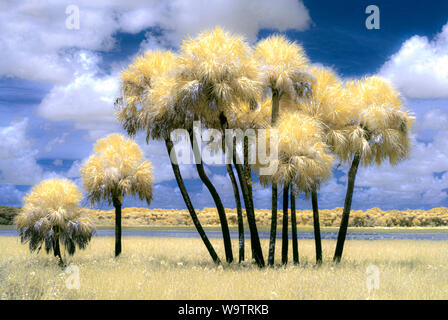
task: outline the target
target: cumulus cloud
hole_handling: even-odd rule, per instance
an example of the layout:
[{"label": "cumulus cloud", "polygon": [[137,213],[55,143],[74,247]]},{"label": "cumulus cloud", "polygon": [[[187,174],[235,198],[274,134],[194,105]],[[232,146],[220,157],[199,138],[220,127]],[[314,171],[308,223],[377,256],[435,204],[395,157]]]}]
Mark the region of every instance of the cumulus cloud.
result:
[{"label": "cumulus cloud", "polygon": [[86,130],[90,130],[90,139],[95,139],[118,128],[114,115],[114,100],[118,95],[119,85],[117,76],[96,77],[91,73],[86,73],[77,77],[67,85],[55,85],[44,98],[38,108],[38,114],[44,118],[53,121],[71,121],[75,124],[75,129]]},{"label": "cumulus cloud", "polygon": [[398,52],[391,56],[387,62],[382,66],[379,73],[383,76],[389,78],[407,97],[424,98],[448,98],[448,24],[446,24],[440,33],[431,40],[426,37],[416,35],[405,41]]},{"label": "cumulus cloud", "polygon": [[[86,65],[83,56],[99,51],[108,51],[116,45],[115,34],[120,33],[136,33],[149,28],[159,30],[159,34],[163,34],[161,46],[176,46],[187,33],[193,35],[204,28],[219,25],[244,34],[253,41],[261,28],[275,29],[282,31],[289,29],[304,30],[310,23],[310,18],[307,10],[301,1],[293,0],[279,0],[274,3],[270,0],[226,1],[221,0],[207,1],[197,1],[175,0],[168,1],[146,0],[126,1],[122,0],[108,1],[104,0],[96,1],[81,0],[76,2],[75,8],[79,8],[79,28],[67,28],[67,21],[72,21],[73,12],[66,10],[69,5],[73,5],[72,1],[2,1],[0,13],[0,28],[2,35],[0,42],[0,50],[2,57],[0,64],[0,76],[13,76],[29,80],[48,81],[54,83],[66,83],[90,66]],[[146,42],[147,46],[155,44],[152,33]]]},{"label": "cumulus cloud", "polygon": [[21,191],[14,186],[12,185],[0,185],[0,203],[1,205],[10,206],[16,206],[21,204],[22,202],[23,197],[25,196],[25,192]]},{"label": "cumulus cloud", "polygon": [[40,181],[41,179],[56,175],[51,172],[44,172],[42,168],[37,164],[36,157],[39,151],[34,148],[32,143],[27,136],[28,119],[24,118],[5,127],[0,127],[0,141],[2,141],[2,148],[0,148],[0,183],[4,184],[27,185],[31,185]]}]

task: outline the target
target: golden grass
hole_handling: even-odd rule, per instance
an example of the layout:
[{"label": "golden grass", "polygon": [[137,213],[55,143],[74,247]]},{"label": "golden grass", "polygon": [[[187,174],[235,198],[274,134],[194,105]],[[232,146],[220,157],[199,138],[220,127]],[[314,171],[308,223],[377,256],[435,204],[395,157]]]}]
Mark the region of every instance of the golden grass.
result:
[{"label": "golden grass", "polygon": [[[448,208],[442,207],[428,210],[396,210],[384,211],[378,208],[374,208],[363,211],[361,210],[351,210],[349,226],[356,227],[407,227],[448,226]],[[133,208],[123,208],[123,218],[122,222],[124,226],[146,225],[151,226],[193,226],[188,210]],[[320,210],[320,221],[322,226],[327,227],[339,227],[342,213],[342,208]],[[84,210],[91,215],[97,225],[114,225],[114,210],[105,211],[101,210],[86,209]],[[198,217],[204,226],[219,226],[219,217],[215,208],[205,208],[201,210],[197,210]],[[271,209],[258,209],[256,212],[256,218],[258,226],[263,227],[269,227],[271,222]],[[297,222],[299,226],[313,226],[312,214],[312,210],[297,210]],[[237,226],[237,216],[236,209],[226,209],[229,226]],[[278,220],[278,224],[281,225],[283,215],[279,214]],[[244,209],[243,211],[244,221],[246,221]]]},{"label": "golden grass", "polygon": [[[67,289],[66,284],[69,275],[57,266],[57,261],[51,256],[43,254],[30,254],[26,245],[21,245],[18,238],[0,237],[0,298],[5,299],[448,299],[448,243],[425,241],[347,241],[342,262],[339,266],[330,262],[335,243],[330,240],[324,240],[324,265],[317,269],[314,264],[314,245],[312,240],[299,240],[301,264],[297,267],[293,266],[260,269],[248,263],[219,266],[213,265],[200,239],[134,238],[124,238],[122,257],[113,259],[114,238],[94,238],[87,250],[78,253],[67,261],[80,269],[80,290]],[[366,268],[372,264],[379,268],[379,289],[369,293],[366,286],[367,277]],[[223,256],[222,240],[211,239],[219,254]],[[262,244],[266,253],[268,243],[263,239]],[[280,242],[277,248],[279,254]]]}]

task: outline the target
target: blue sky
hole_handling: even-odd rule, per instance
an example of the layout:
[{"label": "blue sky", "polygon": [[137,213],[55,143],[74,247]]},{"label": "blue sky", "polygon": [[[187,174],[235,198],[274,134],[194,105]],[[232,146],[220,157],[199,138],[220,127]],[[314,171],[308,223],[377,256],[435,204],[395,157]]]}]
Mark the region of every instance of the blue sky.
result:
[{"label": "blue sky", "polygon": [[[21,205],[22,198],[31,186],[48,177],[64,177],[72,179],[80,185],[79,168],[91,152],[95,140],[112,132],[122,132],[113,115],[113,102],[118,93],[118,73],[137,55],[149,49],[159,48],[177,50],[184,37],[218,25],[244,35],[251,44],[273,33],[282,33],[301,44],[312,62],[331,67],[344,79],[378,74],[391,80],[404,96],[406,108],[415,113],[417,119],[413,134],[413,150],[409,159],[394,167],[388,166],[361,168],[357,177],[353,208],[414,209],[448,206],[448,1],[343,1],[297,1],[293,0],[199,1],[174,0],[166,1],[134,1],[131,6],[125,1],[46,1],[2,2],[0,15],[0,205]],[[184,203],[174,181],[163,144],[156,142],[145,143],[143,137],[138,136],[137,141],[153,164],[156,183],[152,208],[184,208]],[[319,193],[321,208],[342,207],[344,199],[347,165],[342,165]],[[195,206],[199,208],[214,206],[211,198],[198,179],[193,166],[184,165],[182,171]],[[208,167],[208,171],[227,207],[234,207],[233,192],[224,167]],[[365,8],[372,3],[380,8],[380,30],[367,30]],[[80,15],[80,28],[73,30],[66,28],[66,7],[71,4],[77,5]],[[259,208],[270,208],[270,191],[257,184],[254,191],[255,205]],[[296,206],[309,209],[310,203],[302,197]],[[144,206],[134,199],[127,199],[125,205]]]}]

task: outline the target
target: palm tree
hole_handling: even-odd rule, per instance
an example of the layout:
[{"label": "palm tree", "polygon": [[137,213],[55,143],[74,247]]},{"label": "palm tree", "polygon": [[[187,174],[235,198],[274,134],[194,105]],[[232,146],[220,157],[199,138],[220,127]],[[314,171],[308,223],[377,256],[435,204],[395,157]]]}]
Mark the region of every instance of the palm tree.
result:
[{"label": "palm tree", "polygon": [[[298,106],[301,111],[317,119],[321,122],[324,135],[324,141],[328,146],[333,154],[339,155],[346,153],[348,140],[347,133],[349,132],[353,113],[350,102],[347,97],[347,93],[343,86],[342,82],[331,69],[323,68],[311,67],[310,70],[316,80],[311,93],[307,98],[300,101]],[[306,194],[311,196],[313,212],[313,216],[314,234],[316,246],[316,260],[317,264],[322,264],[322,250],[319,219],[318,198],[317,193],[319,185],[317,184],[306,190]]]},{"label": "palm tree", "polygon": [[373,76],[358,80],[347,82],[346,86],[351,98],[351,105],[353,109],[352,124],[348,132],[348,141],[346,149],[340,156],[343,161],[351,162],[348,177],[347,189],[344,206],[334,257],[334,262],[340,262],[342,254],[347,231],[356,175],[359,165],[367,166],[373,163],[379,165],[388,158],[391,165],[395,165],[406,158],[410,149],[410,141],[409,134],[413,119],[409,112],[404,110],[399,92],[386,80],[377,76]]},{"label": "palm tree", "polygon": [[84,250],[90,241],[95,228],[90,218],[80,210],[79,205],[83,197],[81,192],[78,188],[72,181],[65,179],[49,179],[41,182],[33,188],[29,194],[23,198],[25,203],[15,221],[17,228],[19,231],[22,243],[28,242],[30,251],[40,251],[43,245],[47,253],[53,250],[54,256],[58,258],[60,267],[64,265],[60,249],[60,241],[66,249],[69,255],[73,255],[77,247]]},{"label": "palm tree", "polygon": [[149,205],[152,198],[152,192],[153,180],[152,167],[149,161],[144,161],[142,152],[139,147],[134,141],[119,134],[111,134],[104,138],[97,140],[94,149],[94,154],[86,162],[80,170],[81,172],[83,186],[88,194],[88,199],[91,205],[106,201],[115,207],[115,257],[119,256],[122,250],[121,239],[121,215],[122,203],[125,195],[135,196],[144,201]]},{"label": "palm tree", "polygon": [[[280,112],[280,100],[294,100],[308,94],[311,89],[313,79],[307,71],[308,60],[302,47],[295,43],[292,43],[282,36],[275,35],[259,41],[254,51],[255,58],[259,60],[262,66],[262,80],[264,88],[270,90],[272,99],[271,112],[271,126],[276,127]],[[272,214],[268,263],[271,267],[274,263],[277,220],[277,186],[274,182],[272,185]]]},{"label": "palm tree", "polygon": [[[176,73],[176,101],[175,105],[176,113],[187,118],[186,123],[192,121],[199,120],[209,128],[220,128],[224,130],[228,123],[227,118],[233,105],[243,102],[247,102],[255,109],[260,93],[260,87],[258,66],[256,62],[250,55],[251,49],[242,38],[231,34],[218,27],[213,30],[201,33],[195,38],[184,41],[179,59],[178,69]],[[233,261],[231,242],[225,211],[218,193],[205,173],[201,159],[196,155],[196,164],[200,178],[209,190],[214,200],[220,220],[222,229],[227,261]],[[255,260],[259,266],[263,266],[264,262],[253,210],[253,205],[246,173],[239,178],[243,193],[251,236],[251,242]],[[237,170],[242,169],[240,164],[235,164]]]},{"label": "palm tree", "polygon": [[294,263],[298,264],[297,228],[296,230],[295,204],[294,200],[298,192],[303,192],[308,194],[331,175],[331,167],[333,158],[323,140],[324,136],[322,125],[317,119],[303,113],[296,111],[288,111],[282,113],[279,118],[278,125],[278,151],[277,170],[272,176],[261,176],[260,181],[265,184],[269,182],[279,184],[283,186],[283,218],[282,241],[282,264],[288,263],[288,201],[289,189],[292,189],[291,202],[293,236],[293,251]]},{"label": "palm tree", "polygon": [[145,131],[147,143],[151,139],[164,141],[168,153],[175,178],[193,223],[212,259],[217,264],[222,263],[206,234],[198,218],[184,183],[174,150],[170,134],[175,129],[184,127],[186,117],[176,113],[173,108],[174,104],[172,99],[175,82],[173,74],[177,64],[177,57],[169,51],[149,51],[142,57],[137,57],[133,63],[127,69],[122,72],[121,77],[122,96],[117,99],[116,106],[117,110],[116,114],[118,120],[130,136],[135,136],[139,130]]}]

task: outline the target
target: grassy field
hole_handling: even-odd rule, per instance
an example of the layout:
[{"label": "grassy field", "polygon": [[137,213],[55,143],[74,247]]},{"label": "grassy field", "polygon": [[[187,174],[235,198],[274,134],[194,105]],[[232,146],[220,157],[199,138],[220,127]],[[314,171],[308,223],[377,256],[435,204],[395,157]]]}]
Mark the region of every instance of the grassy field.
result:
[{"label": "grassy field", "polygon": [[[67,258],[67,262],[79,268],[80,289],[69,289],[66,284],[75,276],[75,267],[69,272],[58,267],[55,259],[43,253],[30,254],[26,245],[21,245],[19,239],[14,237],[0,237],[0,298],[5,299],[448,299],[448,243],[425,241],[347,241],[341,265],[334,265],[331,260],[335,242],[331,240],[323,241],[324,253],[324,265],[318,268],[314,264],[314,244],[312,240],[300,241],[299,246],[301,262],[300,266],[292,266],[260,269],[249,263],[217,266],[212,263],[202,243],[198,239],[124,238],[122,257],[113,259],[114,238],[94,238],[87,250],[76,253],[74,257]],[[379,289],[367,290],[366,282],[371,274],[365,271],[371,264],[379,269]],[[222,240],[211,239],[221,258],[223,254]],[[264,251],[267,252],[267,241],[263,241]]]}]

